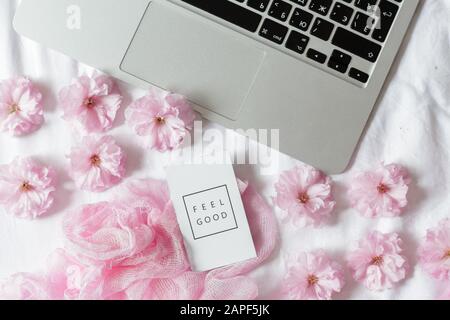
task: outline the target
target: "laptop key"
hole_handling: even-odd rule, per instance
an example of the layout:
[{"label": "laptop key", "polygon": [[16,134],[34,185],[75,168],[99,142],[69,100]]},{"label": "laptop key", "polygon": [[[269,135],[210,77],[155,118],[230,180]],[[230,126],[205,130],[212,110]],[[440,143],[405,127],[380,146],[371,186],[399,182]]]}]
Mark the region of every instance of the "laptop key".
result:
[{"label": "laptop key", "polygon": [[326,16],[328,13],[332,4],[333,0],[311,0],[309,7],[309,9],[315,12],[324,16]]},{"label": "laptop key", "polygon": [[326,62],[327,57],[326,55],[314,49],[309,49],[307,52],[307,57],[317,62],[322,64]]},{"label": "laptop key", "polygon": [[282,21],[286,21],[291,11],[292,7],[292,5],[286,2],[279,0],[274,0],[269,10],[269,14],[270,16]]},{"label": "laptop key", "polygon": [[344,53],[338,50],[334,50],[332,54],[328,63],[328,67],[332,68],[333,69],[342,73],[346,73],[348,69],[348,67],[351,61],[351,56]]},{"label": "laptop key", "polygon": [[374,26],[375,26],[376,22],[374,18],[360,12],[357,12],[353,21],[351,25],[351,28],[363,34],[368,35]]},{"label": "laptop key", "polygon": [[325,41],[328,41],[331,35],[334,28],[333,24],[323,19],[318,17],[315,21],[311,29],[310,33],[315,36]]},{"label": "laptop key", "polygon": [[307,36],[295,31],[292,31],[286,43],[286,47],[300,54],[303,54],[309,42],[310,38]]},{"label": "laptop key", "polygon": [[304,31],[308,30],[313,18],[313,14],[312,14],[301,9],[297,8],[298,9],[295,9],[291,19],[289,24]]},{"label": "laptop key", "polygon": [[[265,12],[270,2],[270,0],[248,0],[247,5],[252,8],[253,8],[262,12]],[[243,2],[245,1],[240,1]]]},{"label": "laptop key", "polygon": [[368,11],[370,7],[375,6],[378,0],[355,0],[355,2],[354,4],[356,7],[366,11]]},{"label": "laptop key", "polygon": [[265,19],[263,24],[259,32],[260,36],[274,42],[278,44],[282,44],[287,34],[288,30],[288,28],[274,21],[269,19]]},{"label": "laptop key", "polygon": [[212,1],[198,0],[181,0],[181,1],[205,11],[228,22],[238,26],[251,32],[256,32],[260,23],[262,19],[262,16],[256,13],[237,4],[231,2],[227,0],[216,0]]},{"label": "laptop key", "polygon": [[355,68],[351,68],[349,72],[349,76],[354,79],[359,81],[363,83],[365,83],[368,81],[369,77],[369,75]]},{"label": "laptop key", "polygon": [[332,39],[332,44],[340,48],[371,62],[376,62],[381,51],[382,47],[378,44],[340,27],[338,27]]},{"label": "laptop key", "polygon": [[307,4],[308,0],[290,0],[293,2],[299,5],[304,6]]},{"label": "laptop key", "polygon": [[330,15],[331,19],[344,25],[348,25],[352,16],[354,11],[352,8],[345,5],[341,3],[337,2],[334,7]]},{"label": "laptop key", "polygon": [[392,26],[399,9],[397,5],[391,2],[385,0],[381,0],[379,6],[381,15],[380,18],[380,25],[373,33],[372,38],[381,42],[385,41]]}]

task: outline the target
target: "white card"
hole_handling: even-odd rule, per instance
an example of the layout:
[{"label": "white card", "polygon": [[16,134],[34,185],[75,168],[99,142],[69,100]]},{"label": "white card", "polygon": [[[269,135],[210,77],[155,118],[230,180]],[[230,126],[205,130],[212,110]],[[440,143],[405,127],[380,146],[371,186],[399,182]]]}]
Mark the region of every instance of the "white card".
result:
[{"label": "white card", "polygon": [[176,165],[166,168],[171,198],[175,208],[179,225],[184,238],[185,247],[188,253],[191,266],[194,271],[206,271],[257,257],[256,253],[233,168],[231,164],[220,165]]}]

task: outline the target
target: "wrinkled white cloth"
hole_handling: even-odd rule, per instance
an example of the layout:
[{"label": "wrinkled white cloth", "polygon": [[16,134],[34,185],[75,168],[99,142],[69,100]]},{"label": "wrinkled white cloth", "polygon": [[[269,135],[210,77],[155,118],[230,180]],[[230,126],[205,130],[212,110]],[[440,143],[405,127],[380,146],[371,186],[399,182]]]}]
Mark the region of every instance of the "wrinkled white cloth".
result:
[{"label": "wrinkled white cloth", "polygon": [[[352,280],[347,270],[345,290],[335,298],[344,299],[434,299],[440,289],[440,284],[426,275],[417,264],[417,248],[427,229],[436,225],[439,220],[450,215],[450,0],[423,0],[419,9],[370,124],[349,171],[342,175],[333,177],[337,184],[335,190],[338,204],[335,216],[327,227],[299,229],[280,223],[280,245],[272,259],[251,274],[260,285],[260,298],[276,298],[280,281],[285,273],[284,255],[294,252],[323,248],[339,262],[344,263],[346,253],[354,241],[374,229],[386,232],[398,232],[403,239],[407,257],[413,267],[406,279],[393,290],[378,293],[369,291]],[[59,187],[54,208],[48,216],[34,221],[22,221],[8,215],[0,208],[0,278],[19,272],[33,272],[43,268],[48,254],[63,245],[62,222],[64,211],[81,204],[107,199],[113,191],[99,194],[77,191],[67,175],[67,160],[65,156],[69,151],[73,137],[65,122],[61,119],[62,111],[57,107],[56,95],[60,88],[70,82],[72,78],[90,69],[69,58],[19,36],[13,31],[11,22],[19,0],[0,0],[0,80],[16,75],[26,75],[38,83],[45,95],[46,123],[39,131],[26,138],[13,138],[0,133],[0,163],[7,163],[17,156],[31,156],[56,167],[59,173]],[[398,163],[408,167],[414,179],[409,195],[410,203],[404,216],[399,218],[371,220],[361,217],[345,203],[345,184],[356,171],[374,166],[381,161]],[[112,133],[127,152],[129,160],[127,180],[133,177],[165,178],[164,165],[169,160],[167,155],[142,150],[134,141],[132,132],[124,126],[123,107]],[[236,170],[240,178],[249,180],[270,204],[277,175],[264,176],[259,174],[258,166],[237,166]],[[121,83],[121,88],[126,93],[125,106],[134,98],[143,95],[144,91]],[[292,168],[298,161],[282,155],[280,159],[280,171]],[[225,129],[213,124],[207,125],[221,130]]]}]

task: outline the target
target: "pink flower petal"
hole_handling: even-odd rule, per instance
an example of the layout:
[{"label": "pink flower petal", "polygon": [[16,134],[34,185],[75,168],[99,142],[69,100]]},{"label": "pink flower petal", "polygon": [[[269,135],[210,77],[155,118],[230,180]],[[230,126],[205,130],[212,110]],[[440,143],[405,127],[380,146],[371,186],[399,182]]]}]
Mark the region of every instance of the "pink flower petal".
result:
[{"label": "pink flower petal", "polygon": [[290,257],[288,264],[288,271],[282,283],[281,291],[284,297],[288,299],[307,300],[330,300],[334,294],[340,292],[344,285],[344,276],[342,267],[327,256],[324,251],[320,250],[316,252],[303,253]]},{"label": "pink flower petal", "polygon": [[54,201],[53,194],[55,190],[56,179],[54,170],[50,167],[42,166],[31,158],[16,158],[10,165],[0,165],[0,205],[4,206],[7,212],[20,218],[33,219],[46,213],[51,207]]},{"label": "pink flower petal", "polygon": [[335,202],[332,195],[331,188],[331,179],[327,177],[319,171],[307,165],[303,165],[282,173],[279,180],[275,185],[277,195],[274,199],[274,203],[286,212],[285,220],[291,221],[295,224],[301,226],[313,225],[314,226],[321,226],[330,216],[335,206]]},{"label": "pink flower petal", "polygon": [[350,187],[348,191],[348,196],[352,207],[359,211],[363,216],[372,218],[381,216],[390,217],[398,216],[402,214],[407,204],[407,198],[408,186],[411,181],[405,168],[395,164],[387,165],[382,164],[381,166],[372,172],[364,172],[357,175],[352,179]]},{"label": "pink flower petal", "polygon": [[370,290],[379,291],[392,288],[397,283],[404,279],[409,268],[408,264],[404,256],[402,255],[401,240],[396,233],[385,234],[375,231],[370,233],[364,238],[359,241],[358,245],[354,251],[350,252],[347,259],[349,268],[351,269],[355,280],[362,283]]},{"label": "pink flower petal", "polygon": [[153,89],[145,96],[137,100],[130,105],[125,113],[128,125],[142,138],[144,147],[151,149],[155,149],[162,152],[175,149],[180,146],[188,132],[192,128],[195,115],[190,105],[184,97]]},{"label": "pink flower petal", "polygon": [[42,95],[31,81],[22,77],[19,77],[7,80],[0,83],[0,130],[8,133],[13,136],[20,136],[28,134],[40,128],[44,122],[42,98]]},{"label": "pink flower petal", "polygon": [[122,97],[116,85],[111,78],[103,75],[95,75],[91,78],[85,75],[73,80],[72,84],[62,89],[59,94],[59,100],[64,112],[63,118],[80,125],[85,133],[98,133],[105,132],[111,129],[117,113],[122,103]]},{"label": "pink flower petal", "polygon": [[70,173],[76,184],[80,189],[96,192],[102,192],[118,184],[123,178],[125,174],[126,156],[123,151],[116,143],[114,139],[110,136],[97,137],[95,136],[89,136],[82,139],[81,143],[73,147],[68,157],[70,161]]},{"label": "pink flower petal", "polygon": [[420,246],[418,251],[420,263],[423,269],[435,279],[445,281],[450,281],[450,219],[448,218],[439,222],[438,226],[427,231],[426,237]]}]

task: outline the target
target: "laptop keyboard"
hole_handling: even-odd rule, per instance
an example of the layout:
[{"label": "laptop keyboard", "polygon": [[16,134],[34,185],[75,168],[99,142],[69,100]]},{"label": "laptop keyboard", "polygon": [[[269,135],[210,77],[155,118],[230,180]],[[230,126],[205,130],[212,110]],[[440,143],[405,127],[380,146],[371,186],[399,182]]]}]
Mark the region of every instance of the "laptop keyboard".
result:
[{"label": "laptop keyboard", "polygon": [[180,0],[188,4],[228,22],[245,32],[251,33],[253,37],[273,47],[341,78],[363,87],[367,85],[397,15],[401,7],[402,0]]}]

